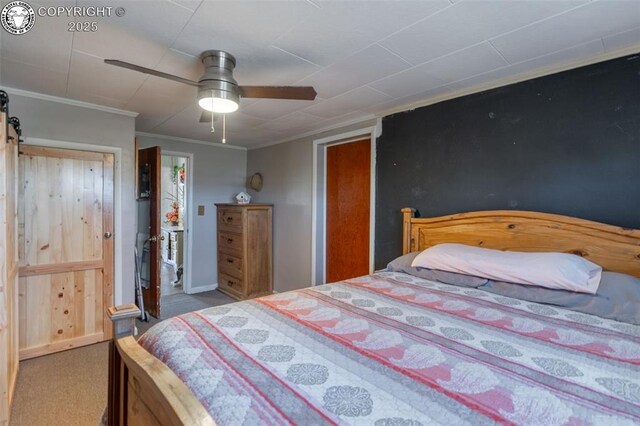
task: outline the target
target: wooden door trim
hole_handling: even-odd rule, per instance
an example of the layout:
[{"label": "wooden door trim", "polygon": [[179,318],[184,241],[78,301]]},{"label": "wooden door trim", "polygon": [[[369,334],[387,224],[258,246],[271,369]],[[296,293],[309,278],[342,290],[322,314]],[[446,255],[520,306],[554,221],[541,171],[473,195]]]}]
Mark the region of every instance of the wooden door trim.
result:
[{"label": "wooden door trim", "polygon": [[13,265],[9,271],[9,279],[15,279],[18,275],[19,277],[19,268],[20,270],[18,263],[16,262],[17,263]]},{"label": "wooden door trim", "polygon": [[50,264],[44,264],[23,266],[19,268],[19,277],[25,277],[63,273],[75,272],[96,269],[100,269],[105,266],[105,262],[101,259],[97,260],[81,261]]},{"label": "wooden door trim", "polygon": [[[375,235],[375,192],[376,170],[376,140],[382,133],[381,119],[378,119],[374,125],[341,134],[321,138],[313,141],[312,164],[312,214],[311,239],[312,243],[311,274],[311,282],[313,286],[319,284],[318,271],[322,271],[322,281],[326,276],[326,210],[318,217],[319,198],[321,199],[323,211],[326,207],[326,148],[332,145],[352,142],[369,138],[371,142],[370,195],[371,200],[370,209],[370,219],[369,270],[373,273],[374,265]],[[321,259],[318,255],[318,240],[322,241],[321,247],[324,252]],[[319,191],[319,179],[324,180],[323,190]],[[318,223],[323,223],[322,234],[318,231]],[[321,159],[325,167],[322,171],[319,166]],[[321,148],[323,153],[319,154]]]},{"label": "wooden door trim", "polygon": [[115,260],[114,255],[114,220],[113,216],[114,194],[114,154],[102,154],[103,166],[103,233],[103,308],[102,310],[104,339],[112,339],[112,323],[109,319],[108,314],[108,309],[114,301],[113,300],[114,264]]},{"label": "wooden door trim", "polygon": [[99,152],[85,151],[80,151],[46,147],[31,145],[20,145],[19,152],[22,155],[39,156],[68,159],[92,161],[104,161],[105,154]]}]

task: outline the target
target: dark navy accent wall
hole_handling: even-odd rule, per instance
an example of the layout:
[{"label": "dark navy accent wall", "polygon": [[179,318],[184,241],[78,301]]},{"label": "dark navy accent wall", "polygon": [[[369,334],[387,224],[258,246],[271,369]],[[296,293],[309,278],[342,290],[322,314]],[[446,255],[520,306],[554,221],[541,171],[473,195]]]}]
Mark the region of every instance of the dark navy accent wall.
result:
[{"label": "dark navy accent wall", "polygon": [[640,56],[636,55],[608,61],[487,91],[383,118],[382,134],[377,141],[376,224],[375,268],[384,267],[387,262],[401,254],[401,207],[415,207],[425,217],[479,210],[515,209],[547,212],[573,216],[626,227],[640,228]]}]

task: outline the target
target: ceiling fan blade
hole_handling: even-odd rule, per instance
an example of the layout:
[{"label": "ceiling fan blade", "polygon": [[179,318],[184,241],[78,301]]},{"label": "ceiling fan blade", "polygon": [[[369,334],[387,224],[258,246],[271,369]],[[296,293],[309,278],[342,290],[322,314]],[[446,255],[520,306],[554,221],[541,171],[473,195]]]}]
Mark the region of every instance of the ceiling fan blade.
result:
[{"label": "ceiling fan blade", "polygon": [[314,100],[317,94],[314,88],[309,86],[239,86],[241,96],[247,98],[268,98],[277,99],[300,100]]},{"label": "ceiling fan blade", "polygon": [[[211,116],[213,113],[209,111],[204,110],[201,115],[199,122],[202,123],[210,123],[211,121]],[[218,121],[218,116],[216,115],[214,115],[213,121],[216,122]]]},{"label": "ceiling fan blade", "polygon": [[103,61],[107,64],[116,66],[140,72],[171,80],[177,82],[193,86],[198,87],[198,82],[197,82],[177,76],[144,67],[122,61],[110,59],[106,59]]}]

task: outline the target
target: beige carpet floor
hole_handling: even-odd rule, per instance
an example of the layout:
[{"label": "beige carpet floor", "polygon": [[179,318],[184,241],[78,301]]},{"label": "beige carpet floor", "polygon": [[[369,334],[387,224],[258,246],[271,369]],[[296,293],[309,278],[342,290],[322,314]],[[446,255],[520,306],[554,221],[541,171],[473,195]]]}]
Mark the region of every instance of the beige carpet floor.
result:
[{"label": "beige carpet floor", "polygon": [[[19,372],[11,415],[11,426],[97,426],[107,402],[108,342],[96,344],[20,362]],[[230,303],[234,300],[217,291],[212,291],[195,295],[179,294],[168,296],[161,301],[163,319],[184,313],[209,307]],[[149,323],[137,322],[140,334],[160,320],[151,317]]]},{"label": "beige carpet floor", "polygon": [[33,425],[44,426],[64,425],[74,426],[97,425],[106,404],[107,388],[108,342],[97,344],[24,361],[20,363],[15,395],[12,407],[11,426]]}]

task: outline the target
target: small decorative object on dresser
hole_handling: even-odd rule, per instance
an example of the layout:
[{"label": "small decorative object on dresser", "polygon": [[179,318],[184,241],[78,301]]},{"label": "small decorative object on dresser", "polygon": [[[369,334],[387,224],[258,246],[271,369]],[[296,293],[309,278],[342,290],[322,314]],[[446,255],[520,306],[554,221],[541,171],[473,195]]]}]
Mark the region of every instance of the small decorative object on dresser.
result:
[{"label": "small decorative object on dresser", "polygon": [[250,195],[244,192],[239,192],[235,197],[236,200],[238,204],[246,204],[250,203],[251,197]]},{"label": "small decorative object on dresser", "polygon": [[218,258],[218,289],[232,297],[239,300],[272,294],[272,204],[216,204],[217,208]]}]

